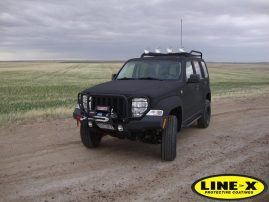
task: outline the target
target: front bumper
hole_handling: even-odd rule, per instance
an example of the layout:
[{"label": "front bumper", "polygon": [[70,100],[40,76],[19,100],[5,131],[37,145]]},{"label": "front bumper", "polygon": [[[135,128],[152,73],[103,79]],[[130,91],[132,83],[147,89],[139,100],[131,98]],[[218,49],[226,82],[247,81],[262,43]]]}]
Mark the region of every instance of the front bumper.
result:
[{"label": "front bumper", "polygon": [[[121,132],[123,133],[135,131],[143,131],[151,129],[163,129],[164,117],[160,116],[145,116],[141,119],[130,119],[127,121],[123,123],[124,122],[117,122],[109,120],[107,123],[113,125],[114,129],[115,130],[104,129],[100,128],[97,126],[98,120],[94,119],[90,117],[83,117],[79,108],[75,108],[75,110],[73,113],[74,120],[75,119],[79,121],[84,120],[88,120],[91,124],[92,129],[104,131],[109,132]],[[118,129],[118,125],[120,125],[123,127],[123,131],[119,131]]]},{"label": "front bumper", "polygon": [[156,116],[144,116],[142,119],[138,120],[130,120],[129,123],[126,124],[126,128],[127,130],[136,131],[141,131],[149,129],[162,129],[162,128],[164,117]]}]

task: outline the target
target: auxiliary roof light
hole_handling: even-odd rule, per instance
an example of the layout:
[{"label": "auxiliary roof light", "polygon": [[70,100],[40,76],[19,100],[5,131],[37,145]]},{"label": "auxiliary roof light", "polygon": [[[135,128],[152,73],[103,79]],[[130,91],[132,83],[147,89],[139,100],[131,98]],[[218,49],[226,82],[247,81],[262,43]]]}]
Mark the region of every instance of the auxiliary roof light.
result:
[{"label": "auxiliary roof light", "polygon": [[179,52],[183,53],[181,52],[187,52],[182,48],[181,49],[180,47]]},{"label": "auxiliary roof light", "polygon": [[161,53],[161,49],[160,48],[156,48],[155,51],[155,53]]},{"label": "auxiliary roof light", "polygon": [[144,52],[145,54],[149,54],[149,50],[145,49]]},{"label": "auxiliary roof light", "polygon": [[167,48],[167,53],[172,53],[173,52],[171,48]]}]

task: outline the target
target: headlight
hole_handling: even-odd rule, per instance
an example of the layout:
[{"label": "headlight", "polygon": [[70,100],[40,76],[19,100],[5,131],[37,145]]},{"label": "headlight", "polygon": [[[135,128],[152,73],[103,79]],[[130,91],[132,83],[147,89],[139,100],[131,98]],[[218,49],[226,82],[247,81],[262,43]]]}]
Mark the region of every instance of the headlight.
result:
[{"label": "headlight", "polygon": [[[83,107],[86,111],[88,107],[87,102],[87,95],[83,95],[82,97],[82,101]],[[89,110],[91,110],[91,103],[92,97],[89,97]]]},{"label": "headlight", "polygon": [[84,95],[82,97],[83,108],[86,109],[87,109],[87,97],[88,96]]},{"label": "headlight", "polygon": [[141,117],[147,109],[148,107],[148,102],[146,98],[133,98],[132,101],[132,116],[135,117]]}]

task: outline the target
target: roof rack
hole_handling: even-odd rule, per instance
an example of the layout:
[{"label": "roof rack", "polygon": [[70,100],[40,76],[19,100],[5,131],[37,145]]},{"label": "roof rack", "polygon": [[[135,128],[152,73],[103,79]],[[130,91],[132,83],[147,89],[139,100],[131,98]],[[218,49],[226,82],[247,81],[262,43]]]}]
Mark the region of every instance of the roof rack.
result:
[{"label": "roof rack", "polygon": [[154,56],[152,57],[159,56],[176,56],[191,57],[195,57],[202,58],[202,52],[193,50],[188,53],[189,52],[183,52],[167,53],[162,53],[150,52],[146,52],[142,54],[140,58],[143,58],[147,56]]},{"label": "roof rack", "polygon": [[[203,55],[202,52],[194,50],[190,51],[190,54],[193,56],[202,58]],[[194,53],[194,54],[193,55],[193,53]]]}]

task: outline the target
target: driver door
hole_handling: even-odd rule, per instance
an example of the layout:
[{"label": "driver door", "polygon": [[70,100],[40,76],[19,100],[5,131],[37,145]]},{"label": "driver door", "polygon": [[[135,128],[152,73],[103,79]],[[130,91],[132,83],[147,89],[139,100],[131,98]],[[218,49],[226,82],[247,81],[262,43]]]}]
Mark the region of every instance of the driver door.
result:
[{"label": "driver door", "polygon": [[200,85],[199,83],[188,83],[188,79],[190,78],[190,75],[195,73],[194,67],[192,62],[190,61],[186,61],[186,63],[185,68],[186,66],[185,73],[185,83],[184,87],[182,101],[183,99],[183,110],[184,108],[183,115],[184,121],[188,121],[187,122],[193,118],[197,113],[199,111],[200,99],[200,95],[199,91]]}]

